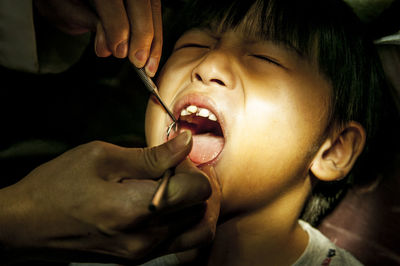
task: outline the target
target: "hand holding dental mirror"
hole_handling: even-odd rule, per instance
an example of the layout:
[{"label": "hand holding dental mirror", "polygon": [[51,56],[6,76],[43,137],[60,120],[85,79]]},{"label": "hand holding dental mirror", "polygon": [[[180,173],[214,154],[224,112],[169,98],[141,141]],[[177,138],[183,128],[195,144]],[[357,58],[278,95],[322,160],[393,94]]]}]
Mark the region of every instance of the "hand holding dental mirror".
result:
[{"label": "hand holding dental mirror", "polygon": [[[157,87],[151,79],[151,78],[146,75],[145,69],[141,68],[142,69],[134,68],[144,84],[146,89],[156,97],[158,101],[171,119],[172,123],[168,126],[166,134],[168,139],[173,128],[176,133],[177,131],[177,121],[171,110],[167,106],[161,98]],[[168,169],[163,175],[161,181],[154,194],[151,202],[149,205],[149,210],[156,211],[160,206],[164,197],[168,185],[169,179],[172,174],[172,170]]]},{"label": "hand holding dental mirror", "polygon": [[[148,259],[165,252],[190,248],[209,240],[216,225],[203,224],[201,228],[191,227],[203,219],[205,203],[211,193],[210,182],[206,174],[185,160],[192,147],[191,133],[186,131],[162,145],[150,148],[126,148],[99,141],[88,143],[71,150],[35,169],[18,183],[1,190],[0,199],[2,211],[0,215],[1,226],[0,239],[3,248],[0,252],[3,262],[33,258],[38,259],[62,261],[114,262],[136,262],[140,259]],[[154,213],[148,210],[148,204],[157,186],[157,180],[168,169],[176,169],[171,177],[162,211]],[[48,252],[54,250],[58,252]]]}]

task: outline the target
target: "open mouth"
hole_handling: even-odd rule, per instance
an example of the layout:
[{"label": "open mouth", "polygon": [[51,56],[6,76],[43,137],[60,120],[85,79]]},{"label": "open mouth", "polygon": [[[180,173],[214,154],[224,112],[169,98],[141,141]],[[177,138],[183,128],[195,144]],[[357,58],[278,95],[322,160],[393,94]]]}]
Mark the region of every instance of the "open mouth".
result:
[{"label": "open mouth", "polygon": [[193,137],[193,145],[192,150],[189,155],[189,158],[196,164],[209,164],[215,161],[224,148],[225,140],[221,125],[217,115],[208,108],[202,106],[191,104],[183,106],[179,113],[178,125],[180,130],[191,130]]}]

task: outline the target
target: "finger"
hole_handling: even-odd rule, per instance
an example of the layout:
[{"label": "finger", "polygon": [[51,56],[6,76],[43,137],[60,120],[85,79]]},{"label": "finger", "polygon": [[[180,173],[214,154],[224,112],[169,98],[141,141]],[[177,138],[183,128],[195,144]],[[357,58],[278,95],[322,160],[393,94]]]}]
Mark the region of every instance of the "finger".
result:
[{"label": "finger", "polygon": [[[113,234],[115,238],[107,238],[108,242],[105,246],[111,254],[121,254],[120,250],[127,251],[122,254],[128,255],[128,258],[135,260],[135,265],[141,264],[155,257],[161,256],[165,253],[164,244],[173,235],[175,235],[195,225],[203,217],[205,210],[204,206],[195,206],[183,212],[175,213],[168,216],[158,216],[153,213],[145,219],[142,219],[143,222],[139,224],[135,223],[129,226],[123,228],[119,228],[118,232],[123,232],[120,234]],[[99,239],[95,239],[94,245],[96,245]],[[139,264],[138,258],[143,262]],[[134,209],[136,205],[132,205],[132,209]],[[127,265],[132,265],[132,262]]]},{"label": "finger", "polygon": [[94,43],[95,47],[94,47],[96,55],[99,57],[107,57],[111,55],[112,53],[107,44],[107,42],[103,26],[100,21],[99,21],[96,28],[96,34]]},{"label": "finger", "polygon": [[[127,243],[136,243],[134,248],[140,247],[140,253],[137,252],[146,262],[152,258],[164,255],[166,251],[165,246],[168,245],[170,239],[175,236],[192,227],[200,221],[204,215],[205,211],[205,205],[196,205],[178,212],[170,213],[166,215],[155,215],[155,213],[141,226],[136,226],[131,230],[125,230],[128,237],[125,238]],[[130,236],[130,232],[134,233],[134,235]]]},{"label": "finger", "polygon": [[154,35],[151,47],[150,55],[145,67],[147,73],[150,77],[154,76],[158,68],[159,62],[161,57],[163,38],[162,25],[161,0],[151,0],[152,15],[154,31]]},{"label": "finger", "polygon": [[115,0],[111,1],[107,0],[94,0],[95,7],[104,29],[106,42],[109,49],[115,57],[122,58],[126,57],[128,52],[128,45],[130,29],[129,21],[126,12],[123,0]]},{"label": "finger", "polygon": [[170,181],[168,185],[168,191],[165,205],[165,209],[170,209],[175,210],[180,208],[184,208],[193,204],[197,204],[206,200],[211,194],[211,188],[210,183],[207,176],[194,165],[190,160],[187,158],[177,166],[175,170],[175,175],[171,177]]},{"label": "finger", "polygon": [[168,185],[168,189],[165,206],[163,209],[170,210],[176,210],[180,208],[184,208],[191,205],[200,203],[205,201],[211,194],[211,188],[210,183],[207,176],[201,171],[187,158],[176,167],[175,171],[175,175],[171,177],[170,181]]},{"label": "finger", "polygon": [[156,210],[159,212],[176,212],[177,210],[186,209],[196,204],[204,203],[211,194],[211,188],[207,176],[202,172],[191,162],[189,158],[187,158],[176,167],[175,175],[169,178],[169,181],[163,177],[159,187],[153,199],[151,208],[154,212]]},{"label": "finger", "polygon": [[174,167],[182,161],[190,152],[192,145],[192,136],[190,131],[184,131],[176,137],[161,145],[154,147],[140,149],[138,148],[111,148],[114,152],[107,152],[106,159],[102,161],[103,172],[105,172],[105,180],[121,182],[121,178],[128,179],[153,179],[161,177],[166,170]]},{"label": "finger", "polygon": [[184,231],[198,223],[203,217],[206,211],[206,203],[199,203],[201,204],[196,204],[189,207],[172,212],[166,212],[162,211],[151,213],[153,214],[151,220],[147,221],[146,226],[147,227],[162,228],[166,234],[173,235]]},{"label": "finger", "polygon": [[126,0],[126,7],[130,23],[131,29],[130,35],[131,34],[129,47],[129,51],[128,56],[130,60],[136,67],[141,68],[144,66],[148,59],[154,35],[154,30],[152,14],[152,9],[150,0]]},{"label": "finger", "polygon": [[168,249],[172,252],[182,251],[207,244],[214,239],[216,230],[217,223],[220,211],[221,195],[221,189],[217,181],[217,177],[215,172],[212,167],[204,168],[209,174],[212,191],[211,197],[207,201],[207,207],[206,212],[203,219],[191,229],[174,239]]}]

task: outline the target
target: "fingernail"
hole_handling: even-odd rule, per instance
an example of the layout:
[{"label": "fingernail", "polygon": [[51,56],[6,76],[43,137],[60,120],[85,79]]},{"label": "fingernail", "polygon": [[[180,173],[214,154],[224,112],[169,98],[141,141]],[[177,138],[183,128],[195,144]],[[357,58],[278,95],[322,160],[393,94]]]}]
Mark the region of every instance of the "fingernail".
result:
[{"label": "fingernail", "polygon": [[147,54],[145,50],[141,50],[137,51],[134,58],[134,62],[135,66],[139,68],[143,67],[144,63],[145,63],[146,57]]},{"label": "fingernail", "polygon": [[176,137],[170,142],[170,146],[173,151],[180,150],[187,146],[190,142],[191,138],[191,132],[187,130],[185,130]]},{"label": "fingernail", "polygon": [[146,71],[149,76],[153,77],[155,75],[157,68],[157,59],[153,57],[151,57],[148,61],[146,65]]},{"label": "fingernail", "polygon": [[125,58],[127,54],[128,50],[128,45],[127,41],[123,41],[125,42],[120,43],[117,47],[115,56],[118,58]]}]

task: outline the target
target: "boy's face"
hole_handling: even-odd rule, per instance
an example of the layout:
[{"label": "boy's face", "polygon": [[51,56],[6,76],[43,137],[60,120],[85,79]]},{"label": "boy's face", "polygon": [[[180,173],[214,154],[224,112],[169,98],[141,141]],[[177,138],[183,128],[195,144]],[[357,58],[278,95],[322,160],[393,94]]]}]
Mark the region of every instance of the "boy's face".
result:
[{"label": "boy's face", "polygon": [[[301,186],[312,162],[313,156],[321,142],[327,126],[331,89],[329,83],[319,74],[317,66],[298,55],[295,51],[270,41],[260,40],[248,34],[246,29],[241,25],[237,29],[224,32],[213,32],[207,29],[194,29],[187,32],[177,41],[174,51],[160,73],[158,81],[161,96],[171,108],[180,122],[180,129],[192,129],[194,143],[190,158],[197,164],[213,164],[221,185],[223,198],[221,213],[256,208],[272,202],[282,196],[291,189]],[[166,129],[171,122],[170,118],[154,100],[150,100],[146,116],[146,135],[149,146],[157,145],[166,141]]]}]

